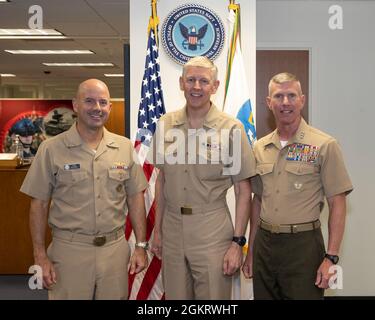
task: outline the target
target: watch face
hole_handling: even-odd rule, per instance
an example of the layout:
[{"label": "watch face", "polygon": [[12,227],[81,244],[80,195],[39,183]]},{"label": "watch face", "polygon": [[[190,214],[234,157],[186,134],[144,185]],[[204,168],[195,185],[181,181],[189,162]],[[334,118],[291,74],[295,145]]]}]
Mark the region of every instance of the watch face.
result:
[{"label": "watch face", "polygon": [[332,255],[326,254],[325,257],[330,260],[333,264],[337,264],[339,260],[339,257],[336,255]]},{"label": "watch face", "polygon": [[239,236],[241,237],[233,237],[233,241],[237,243],[239,246],[243,247],[246,243],[246,238],[243,236]]},{"label": "watch face", "polygon": [[244,237],[240,237],[240,245],[243,246],[246,244],[246,238]]}]

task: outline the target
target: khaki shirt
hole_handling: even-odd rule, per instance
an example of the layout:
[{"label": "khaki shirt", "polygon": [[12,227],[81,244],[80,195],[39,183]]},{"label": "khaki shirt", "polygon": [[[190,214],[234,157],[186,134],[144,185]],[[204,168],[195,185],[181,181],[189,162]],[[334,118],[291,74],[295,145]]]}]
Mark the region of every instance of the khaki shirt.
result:
[{"label": "khaki shirt", "polygon": [[[255,161],[254,156],[241,122],[220,111],[212,104],[203,124],[203,128],[198,131],[188,128],[188,121],[185,107],[177,111],[166,114],[159,120],[155,136],[153,140],[159,159],[156,159],[156,166],[163,170],[165,178],[164,191],[164,196],[167,202],[179,206],[196,206],[202,204],[209,204],[219,200],[225,200],[227,190],[235,183],[255,175]],[[168,157],[177,157],[182,156],[176,165],[166,161]],[[161,158],[165,163],[160,163]],[[232,160],[228,155],[233,156]]]},{"label": "khaki shirt", "polygon": [[74,124],[69,130],[45,141],[41,145],[21,187],[20,191],[34,198],[46,201],[51,200],[51,204],[49,212],[49,225],[53,228],[63,229],[84,234],[99,234],[113,231],[124,226],[127,208],[126,200],[128,196],[133,195],[147,188],[147,182],[142,169],[133,159],[133,148],[131,143],[127,138],[111,133],[104,129],[104,134],[96,152],[90,149],[82,140]]},{"label": "khaki shirt", "polygon": [[328,198],[343,193],[347,194],[352,191],[353,187],[345,167],[340,147],[334,138],[308,125],[302,118],[297,131],[284,148],[281,147],[279,137],[276,130],[258,141],[253,148],[257,164],[256,171],[258,175],[251,180],[253,192],[262,198],[261,219],[273,224],[289,224],[310,222],[318,219],[324,203],[324,195]]}]

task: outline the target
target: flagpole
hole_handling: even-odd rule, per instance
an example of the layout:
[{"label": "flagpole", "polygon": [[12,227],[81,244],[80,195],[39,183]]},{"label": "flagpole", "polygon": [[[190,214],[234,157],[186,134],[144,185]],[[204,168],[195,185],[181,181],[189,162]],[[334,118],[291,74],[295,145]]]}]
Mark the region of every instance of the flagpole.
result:
[{"label": "flagpole", "polygon": [[[226,82],[225,85],[224,102],[223,107],[225,104],[228,87],[230,79],[231,69],[231,67],[236,49],[237,42],[237,38],[240,39],[240,24],[239,22],[240,6],[239,4],[235,4],[235,0],[230,0],[230,5],[229,3],[228,8],[229,12],[233,11],[235,15],[233,26],[232,34],[230,35],[231,39],[229,44],[227,60]],[[240,41],[239,44],[240,46]]]}]

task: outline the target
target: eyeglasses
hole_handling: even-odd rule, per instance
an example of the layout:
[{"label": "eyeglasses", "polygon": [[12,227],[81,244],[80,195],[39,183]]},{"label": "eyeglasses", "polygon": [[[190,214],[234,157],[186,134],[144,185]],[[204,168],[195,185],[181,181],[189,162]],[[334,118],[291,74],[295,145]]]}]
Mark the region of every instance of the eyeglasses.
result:
[{"label": "eyeglasses", "polygon": [[91,107],[93,107],[97,105],[99,102],[99,106],[103,108],[104,107],[108,106],[110,103],[109,101],[105,99],[101,99],[97,100],[92,98],[86,98],[83,100],[84,104],[85,104]]}]

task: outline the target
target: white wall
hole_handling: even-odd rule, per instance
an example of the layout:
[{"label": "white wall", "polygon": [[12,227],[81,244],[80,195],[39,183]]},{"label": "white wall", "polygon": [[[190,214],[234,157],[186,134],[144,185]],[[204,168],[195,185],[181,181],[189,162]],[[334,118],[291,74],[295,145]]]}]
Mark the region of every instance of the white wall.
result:
[{"label": "white wall", "polygon": [[[374,230],[375,224],[374,188],[375,176],[375,149],[373,141],[374,134],[372,130],[374,125],[375,113],[374,101],[375,47],[374,33],[375,27],[375,2],[367,1],[257,1],[257,48],[309,48],[311,52],[310,120],[312,125],[336,137],[341,144],[348,169],[355,189],[349,196],[347,202],[348,212],[346,229],[341,249],[340,264],[343,268],[343,290],[329,290],[328,294],[341,296],[362,295],[375,295],[375,256],[374,252],[375,234]],[[340,5],[344,11],[343,30],[331,30],[328,26],[328,9],[333,4]],[[327,211],[321,219],[325,221],[323,229],[327,229]]]},{"label": "white wall", "polygon": [[[141,84],[145,60],[148,19],[151,13],[150,1],[130,0],[130,37],[131,59],[131,133],[133,137],[137,124],[137,119],[138,105],[140,100]],[[250,68],[255,65],[255,53],[256,40],[254,36],[253,37],[256,24],[255,17],[255,0],[235,1],[241,4],[242,28],[242,43],[243,53],[247,60],[245,61],[251,97],[251,100],[255,106],[255,68]],[[159,48],[161,71],[162,83],[165,102],[167,112],[173,111],[182,107],[184,103],[184,98],[182,93],[179,88],[178,79],[182,70],[182,66],[177,64],[169,58],[161,44]],[[215,11],[217,15],[221,18],[227,35],[227,25],[228,7],[229,1],[205,0],[204,2],[198,1],[174,0],[164,0],[158,2],[158,15],[160,19],[159,31],[161,31],[161,27],[164,20],[171,11],[180,5],[190,3],[199,3]],[[220,56],[214,61],[219,69],[219,79],[221,82],[219,89],[214,98],[214,102],[221,108],[223,103],[227,50],[227,41],[225,45],[221,52]]]}]

